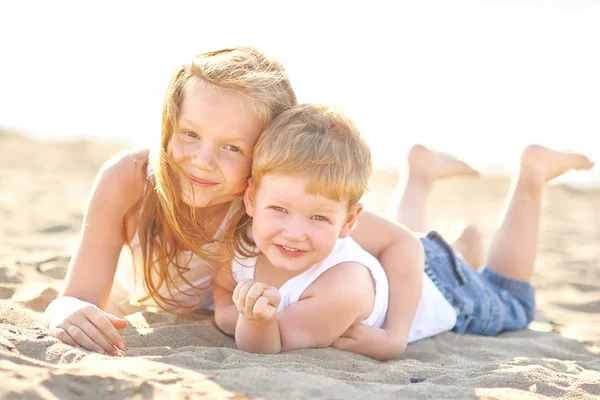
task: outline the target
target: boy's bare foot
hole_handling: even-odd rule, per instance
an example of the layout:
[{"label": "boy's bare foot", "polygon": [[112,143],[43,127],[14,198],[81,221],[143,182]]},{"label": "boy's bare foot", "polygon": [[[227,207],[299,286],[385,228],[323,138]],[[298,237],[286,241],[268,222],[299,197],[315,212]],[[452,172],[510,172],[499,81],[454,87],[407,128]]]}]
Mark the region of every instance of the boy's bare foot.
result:
[{"label": "boy's bare foot", "polygon": [[452,243],[452,247],[459,253],[460,253],[468,264],[476,271],[483,265],[485,257],[485,250],[482,236],[479,230],[475,226],[470,224],[466,225],[461,224],[456,227],[455,230],[458,234],[456,238]]},{"label": "boy's bare foot", "polygon": [[518,184],[524,185],[534,190],[541,190],[546,183],[570,170],[585,170],[590,169],[595,165],[583,154],[555,151],[539,145],[529,145],[524,150],[521,156]]},{"label": "boy's bare foot", "polygon": [[408,154],[409,174],[409,178],[423,180],[431,184],[436,180],[456,176],[463,176],[478,177],[479,173],[468,165],[449,154],[440,152],[435,152],[422,145],[417,144],[412,147]]}]

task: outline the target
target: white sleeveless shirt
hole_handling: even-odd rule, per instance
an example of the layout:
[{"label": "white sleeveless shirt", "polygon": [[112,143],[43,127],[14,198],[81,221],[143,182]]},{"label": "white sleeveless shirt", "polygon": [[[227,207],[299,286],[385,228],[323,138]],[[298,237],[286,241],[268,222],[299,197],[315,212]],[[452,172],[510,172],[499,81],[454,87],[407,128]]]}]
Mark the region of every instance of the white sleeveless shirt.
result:
[{"label": "white sleeveless shirt", "polygon": [[[359,263],[369,269],[375,284],[375,301],[372,313],[362,323],[378,328],[383,327],[387,313],[389,302],[389,285],[385,271],[377,259],[362,249],[353,239],[349,238],[339,239],[333,251],[326,259],[284,283],[279,290],[281,297],[281,302],[277,311],[281,311],[290,305],[299,301],[302,294],[320,275],[329,269],[341,263],[350,261]],[[456,323],[456,312],[427,275],[423,272],[423,289],[421,297],[411,328],[408,339],[409,343],[451,330]],[[254,279],[256,257],[245,259],[235,259],[232,263],[232,272],[234,279],[238,282],[245,279]]]},{"label": "white sleeveless shirt", "polygon": [[[182,274],[191,285],[181,281],[177,288],[172,289],[170,294],[164,283],[158,290],[161,295],[167,298],[176,300],[179,304],[190,305],[198,304],[198,289],[206,286],[206,290],[202,293],[202,299],[199,308],[214,309],[214,305],[212,297],[214,286],[211,282],[216,273],[216,267],[189,251],[184,251],[179,254],[177,259],[178,265],[186,267],[190,269]],[[143,261],[138,231],[137,230],[131,242],[131,251],[126,245],[122,249],[114,279],[128,295],[130,304],[149,306],[158,306],[155,300],[149,295],[144,282]],[[232,201],[227,213],[213,239],[218,240],[232,217],[243,205],[242,197]],[[201,248],[207,251],[217,251],[219,243],[210,243]],[[172,306],[162,305],[168,309]]]}]

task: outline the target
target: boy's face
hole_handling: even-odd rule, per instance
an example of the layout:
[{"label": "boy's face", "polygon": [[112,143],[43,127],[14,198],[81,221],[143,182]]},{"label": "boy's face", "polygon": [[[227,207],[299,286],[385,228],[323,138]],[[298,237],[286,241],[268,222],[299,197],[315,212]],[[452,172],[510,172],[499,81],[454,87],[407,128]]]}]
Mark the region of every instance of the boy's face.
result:
[{"label": "boy's face", "polygon": [[348,236],[356,219],[362,208],[359,204],[349,214],[346,201],[329,200],[325,196],[308,194],[305,189],[309,181],[307,177],[297,176],[267,175],[262,178],[258,192],[253,191],[252,185],[246,190],[245,199],[247,213],[253,217],[252,232],[254,240],[260,250],[275,267],[299,273],[324,260],[333,250],[338,238]]}]

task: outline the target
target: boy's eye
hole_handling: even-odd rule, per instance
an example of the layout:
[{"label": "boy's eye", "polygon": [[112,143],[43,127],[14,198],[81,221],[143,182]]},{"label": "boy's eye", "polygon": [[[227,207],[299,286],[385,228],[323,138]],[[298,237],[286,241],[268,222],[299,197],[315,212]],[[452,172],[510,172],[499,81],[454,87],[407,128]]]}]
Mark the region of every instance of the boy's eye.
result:
[{"label": "boy's eye", "polygon": [[327,221],[329,220],[325,217],[320,215],[316,215],[312,217],[314,219],[318,221]]},{"label": "boy's eye", "polygon": [[270,208],[274,210],[274,211],[281,212],[285,212],[285,209],[281,207],[277,206],[271,206]]},{"label": "boy's eye", "polygon": [[239,148],[236,146],[231,145],[227,145],[226,147],[225,145],[225,149],[229,150],[229,151],[238,153],[241,152],[240,148]]}]

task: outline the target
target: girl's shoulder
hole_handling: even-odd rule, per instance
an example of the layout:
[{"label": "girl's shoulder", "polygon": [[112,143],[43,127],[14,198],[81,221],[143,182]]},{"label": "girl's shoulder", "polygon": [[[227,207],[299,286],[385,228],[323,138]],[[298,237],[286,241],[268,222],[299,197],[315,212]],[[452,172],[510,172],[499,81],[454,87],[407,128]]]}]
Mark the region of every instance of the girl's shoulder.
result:
[{"label": "girl's shoulder", "polygon": [[142,192],[146,181],[148,161],[150,150],[146,148],[135,148],[130,150],[117,154],[105,162],[100,169],[98,176],[99,180],[107,181],[113,186],[128,187],[134,192]]},{"label": "girl's shoulder", "polygon": [[138,202],[143,195],[147,181],[147,167],[148,163],[149,149],[136,148],[138,149],[132,149],[116,155],[105,162],[101,167],[96,180],[95,186],[95,191],[98,196],[107,200],[122,211],[126,212]]}]

